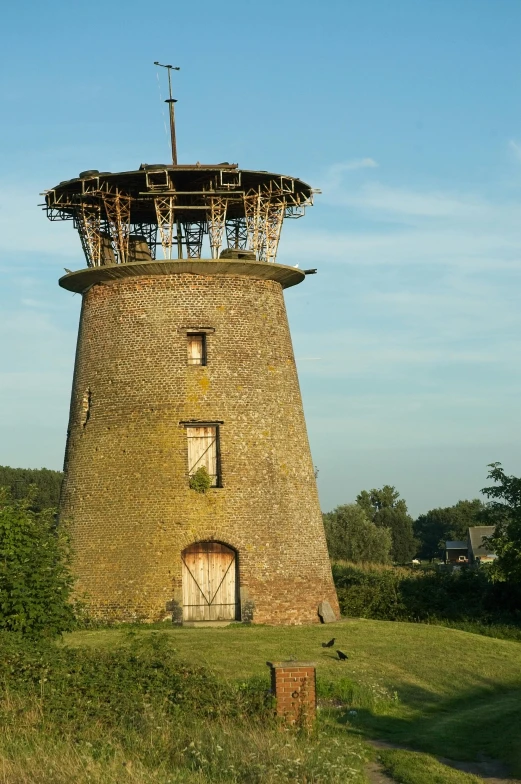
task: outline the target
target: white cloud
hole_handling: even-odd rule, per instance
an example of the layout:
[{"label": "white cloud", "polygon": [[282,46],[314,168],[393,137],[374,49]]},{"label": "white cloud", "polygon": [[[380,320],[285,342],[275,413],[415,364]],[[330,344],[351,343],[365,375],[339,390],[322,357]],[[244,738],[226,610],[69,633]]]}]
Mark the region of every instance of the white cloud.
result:
[{"label": "white cloud", "polygon": [[[496,372],[495,368],[500,366],[511,367],[511,356],[520,350],[520,341],[511,339],[498,346],[492,341],[472,341],[467,334],[458,335],[455,341],[451,328],[440,334],[430,334],[433,321],[432,316],[416,329],[401,330],[398,322],[393,332],[378,327],[359,329],[354,328],[335,332],[300,332],[294,336],[296,347],[305,345],[312,349],[323,349],[322,362],[303,366],[300,370],[306,375],[342,379],[360,378],[391,382],[408,377],[413,384],[413,376],[430,368],[452,377],[451,390],[456,383],[455,372],[459,377],[473,366],[486,372]],[[440,318],[441,323],[444,319],[453,327],[453,314],[449,312]],[[475,397],[483,397],[481,391],[477,389]]]},{"label": "white cloud", "polygon": [[488,214],[492,206],[474,196],[435,191],[422,191],[391,187],[376,182],[366,184],[357,191],[346,190],[340,195],[342,204],[359,208],[377,214],[395,215],[402,217],[446,218],[455,219],[475,219]]},{"label": "white cloud", "polygon": [[335,179],[339,177],[344,171],[351,171],[368,168],[377,168],[379,164],[373,159],[369,157],[361,159],[355,159],[342,163],[333,164],[328,170],[328,177]]},{"label": "white cloud", "polygon": [[283,240],[280,257],[280,263],[293,264],[298,261],[302,267],[335,264],[350,266],[363,265],[397,267],[409,266],[460,267],[474,270],[483,269],[521,268],[521,235],[516,225],[506,226],[503,232],[490,227],[488,231],[478,223],[472,230],[450,226],[438,229],[431,227],[384,231],[293,231],[287,242]]},{"label": "white cloud", "polygon": [[[323,190],[317,211],[325,204],[331,218],[336,221],[336,228],[326,230],[307,230],[303,225],[285,227],[279,259],[311,266],[323,261],[352,265],[405,266],[444,266],[471,269],[515,269],[521,266],[520,204],[511,200],[485,198],[480,192],[437,190],[422,188],[409,188],[368,180],[360,184],[341,177],[347,164],[336,164],[327,170]],[[344,228],[348,220],[351,227],[349,231]]]}]

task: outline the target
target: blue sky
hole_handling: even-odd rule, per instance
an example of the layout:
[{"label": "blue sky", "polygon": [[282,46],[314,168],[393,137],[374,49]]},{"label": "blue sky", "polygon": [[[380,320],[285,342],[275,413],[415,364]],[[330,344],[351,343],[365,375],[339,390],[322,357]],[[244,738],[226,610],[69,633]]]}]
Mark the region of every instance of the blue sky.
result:
[{"label": "blue sky", "polygon": [[175,80],[179,161],[222,161],[299,176],[324,192],[303,220],[286,223],[277,260],[320,270],[286,295],[323,510],[351,501],[361,489],[394,483],[414,514],[475,495],[486,482],[486,464],[499,459],[509,473],[521,475],[520,361],[521,195],[521,4],[516,0],[394,0],[218,2],[55,2],[50,5],[22,0],[3,9],[0,84],[3,121],[0,128],[0,464],[61,469],[80,300],[56,286],[64,267],[75,269],[84,265],[78,238],[69,224],[50,224],[38,209],[39,192],[86,169],[125,170],[170,159],[164,112],[165,82],[158,82],[154,60],[182,66]]}]

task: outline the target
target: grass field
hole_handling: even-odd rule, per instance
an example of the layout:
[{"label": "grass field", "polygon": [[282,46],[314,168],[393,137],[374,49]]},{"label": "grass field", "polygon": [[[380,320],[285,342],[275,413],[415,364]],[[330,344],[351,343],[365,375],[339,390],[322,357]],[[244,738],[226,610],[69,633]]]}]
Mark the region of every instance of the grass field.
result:
[{"label": "grass field", "polygon": [[[400,784],[472,784],[485,780],[447,766],[436,757],[475,761],[487,757],[505,763],[512,775],[521,775],[521,644],[443,627],[368,620],[351,620],[325,626],[302,627],[232,626],[223,628],[125,627],[69,633],[58,644],[63,649],[58,657],[52,647],[49,661],[62,660],[61,674],[27,692],[9,686],[9,670],[4,668],[3,696],[0,702],[0,784],[185,784],[276,784],[287,781],[309,784],[362,784],[367,781],[367,761],[379,754],[392,780]],[[320,715],[313,733],[282,731],[268,716],[249,711],[205,713],[204,704],[218,705],[221,697],[233,706],[236,694],[253,687],[262,696],[269,684],[267,661],[293,658],[316,661]],[[199,692],[199,685],[191,687],[200,697],[174,713],[160,697],[147,697],[145,692],[128,690],[137,674],[132,658],[142,645],[157,651],[140,675],[150,678],[166,659],[171,665],[173,677],[185,664],[194,670],[185,684],[198,684],[197,666],[211,671],[216,692]],[[90,681],[78,672],[73,648],[82,662],[92,661]],[[371,737],[405,747],[374,750],[367,742]],[[337,647],[350,655],[347,662],[339,662],[334,651]],[[321,643],[335,636],[334,649],[323,649]],[[112,712],[122,701],[127,694],[120,719]],[[126,676],[117,668],[130,661]],[[99,672],[103,686],[92,686]]]},{"label": "grass field", "polygon": [[[266,661],[292,658],[317,661],[318,687],[327,713],[328,695],[345,693],[346,707],[357,711],[356,716],[343,709],[330,713],[330,719],[341,723],[350,735],[360,734],[405,744],[432,754],[458,759],[478,759],[485,754],[506,763],[514,775],[521,775],[521,647],[517,642],[495,639],[437,626],[366,620],[352,620],[326,626],[276,628],[263,626],[188,629],[165,627],[179,658],[208,667],[226,679],[244,679],[254,675],[268,676]],[[72,646],[111,647],[125,641],[128,630],[107,629],[74,633],[66,636],[62,644]],[[337,661],[334,651],[322,649],[321,642],[336,636],[336,646],[349,654],[348,663]],[[158,629],[140,630],[129,634],[158,634]]]}]

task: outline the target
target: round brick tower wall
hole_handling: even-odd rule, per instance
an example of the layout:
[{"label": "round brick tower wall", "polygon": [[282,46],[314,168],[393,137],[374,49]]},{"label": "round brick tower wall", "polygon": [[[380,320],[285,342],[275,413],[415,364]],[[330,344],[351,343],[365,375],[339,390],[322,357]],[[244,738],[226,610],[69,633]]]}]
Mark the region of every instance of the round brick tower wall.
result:
[{"label": "round brick tower wall", "polygon": [[[148,274],[138,272],[93,285],[84,292],[75,368],[60,514],[61,521],[70,527],[78,594],[85,594],[92,615],[120,620],[163,618],[182,603],[181,552],[192,543],[209,541],[222,542],[237,551],[240,602],[257,623],[305,623],[318,621],[317,605],[325,599],[339,612],[327,550],[281,283],[256,277],[253,264],[251,275],[186,273]],[[200,494],[189,487],[186,422],[219,422],[220,485]],[[187,365],[187,331],[206,329],[207,365]]]}]

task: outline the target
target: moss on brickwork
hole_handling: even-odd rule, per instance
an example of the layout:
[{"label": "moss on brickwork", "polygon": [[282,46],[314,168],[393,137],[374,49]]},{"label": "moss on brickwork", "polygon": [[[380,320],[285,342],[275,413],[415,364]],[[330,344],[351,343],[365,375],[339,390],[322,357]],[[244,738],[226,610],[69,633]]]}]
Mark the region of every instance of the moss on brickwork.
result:
[{"label": "moss on brickwork", "polygon": [[[124,278],[90,288],[84,295],[73,386],[60,519],[69,523],[74,549],[79,593],[86,592],[92,613],[122,620],[137,617],[153,620],[165,617],[168,604],[181,598],[181,550],[196,541],[217,540],[237,550],[241,591],[255,607],[254,622],[283,623],[317,622],[317,603],[326,598],[337,609],[281,284],[275,281],[229,275],[194,275],[188,273]],[[219,422],[222,486],[199,494],[189,488],[185,421]],[[214,328],[207,336],[207,366],[187,365],[187,329]],[[89,418],[85,424],[82,406],[89,389]]]}]

